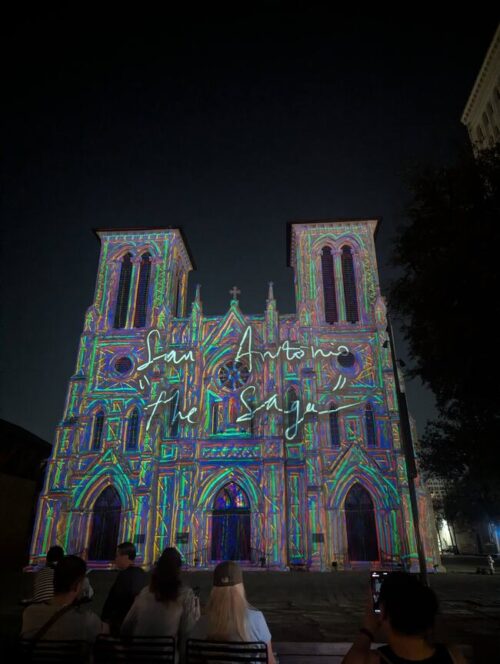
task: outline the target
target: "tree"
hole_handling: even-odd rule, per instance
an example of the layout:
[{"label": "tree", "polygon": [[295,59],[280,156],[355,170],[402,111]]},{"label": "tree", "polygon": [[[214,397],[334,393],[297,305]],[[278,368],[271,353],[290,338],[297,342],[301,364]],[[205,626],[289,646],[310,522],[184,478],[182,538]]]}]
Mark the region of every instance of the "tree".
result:
[{"label": "tree", "polygon": [[499,398],[500,362],[498,324],[500,317],[499,297],[500,251],[500,145],[476,156],[462,154],[451,166],[419,169],[410,179],[411,200],[406,215],[409,223],[399,231],[394,244],[393,263],[401,273],[391,284],[389,301],[391,309],[400,321],[413,366],[408,374],[417,377],[435,393],[439,418],[427,425],[422,441],[421,459],[425,470],[438,476],[456,480],[447,500],[447,514],[494,518],[500,517],[500,413]]}]

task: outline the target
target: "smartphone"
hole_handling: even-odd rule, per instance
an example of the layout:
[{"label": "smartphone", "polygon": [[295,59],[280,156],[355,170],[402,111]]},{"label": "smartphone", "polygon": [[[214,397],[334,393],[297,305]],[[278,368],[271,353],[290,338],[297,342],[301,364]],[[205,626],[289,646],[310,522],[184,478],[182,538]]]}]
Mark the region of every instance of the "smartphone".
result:
[{"label": "smartphone", "polygon": [[372,596],[373,604],[373,609],[376,614],[380,613],[379,599],[381,586],[384,579],[391,572],[385,571],[380,570],[378,571],[372,571],[370,575],[371,592]]}]

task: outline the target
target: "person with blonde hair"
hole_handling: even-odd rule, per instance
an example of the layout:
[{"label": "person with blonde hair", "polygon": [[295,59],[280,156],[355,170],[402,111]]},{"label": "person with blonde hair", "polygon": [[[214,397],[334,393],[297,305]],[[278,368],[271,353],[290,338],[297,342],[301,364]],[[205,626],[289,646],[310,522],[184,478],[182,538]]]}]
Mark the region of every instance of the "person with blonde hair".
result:
[{"label": "person with blonde hair", "polygon": [[226,561],[218,564],[214,571],[213,586],[205,613],[199,620],[189,636],[194,639],[203,639],[217,641],[260,641],[266,643],[267,647],[269,664],[276,664],[272,649],[271,635],[263,614],[248,603],[245,593],[242,571],[238,564],[232,561]]}]

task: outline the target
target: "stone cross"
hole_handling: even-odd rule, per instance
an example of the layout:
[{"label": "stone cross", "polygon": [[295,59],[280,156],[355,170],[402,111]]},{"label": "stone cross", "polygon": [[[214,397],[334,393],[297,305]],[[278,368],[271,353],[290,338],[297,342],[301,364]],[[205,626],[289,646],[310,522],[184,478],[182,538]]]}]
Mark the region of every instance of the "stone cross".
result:
[{"label": "stone cross", "polygon": [[233,301],[238,299],[237,297],[241,292],[236,286],[233,286],[233,287],[229,292],[232,296]]}]

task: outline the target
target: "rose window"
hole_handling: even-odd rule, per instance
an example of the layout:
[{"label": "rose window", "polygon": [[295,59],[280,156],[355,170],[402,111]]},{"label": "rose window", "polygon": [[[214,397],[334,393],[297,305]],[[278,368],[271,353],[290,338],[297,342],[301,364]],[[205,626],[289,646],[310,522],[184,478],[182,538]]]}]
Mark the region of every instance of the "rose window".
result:
[{"label": "rose window", "polygon": [[229,361],[220,367],[218,373],[218,380],[220,385],[226,389],[233,390],[240,388],[248,381],[250,373],[247,366],[240,362]]}]

